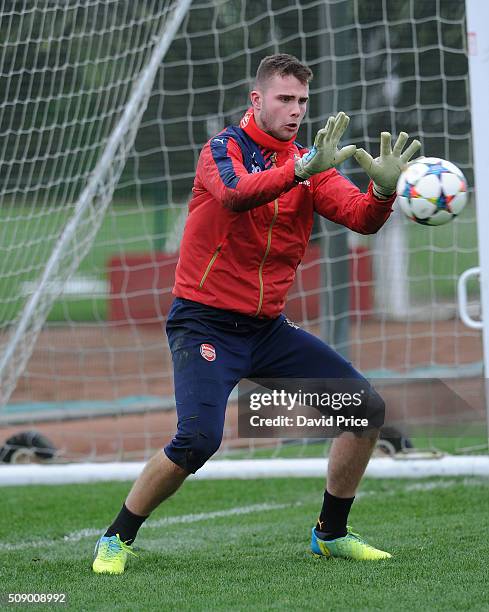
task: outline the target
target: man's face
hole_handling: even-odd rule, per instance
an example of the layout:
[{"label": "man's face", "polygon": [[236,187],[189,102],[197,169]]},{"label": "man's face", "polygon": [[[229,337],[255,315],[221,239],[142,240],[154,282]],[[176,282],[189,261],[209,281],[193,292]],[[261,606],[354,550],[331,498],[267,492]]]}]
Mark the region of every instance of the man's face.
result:
[{"label": "man's face", "polygon": [[308,96],[308,84],[304,84],[292,75],[282,76],[274,75],[259,88],[251,92],[251,97],[256,123],[262,130],[279,140],[286,141],[292,139],[297,133],[302,120],[306,111]]}]

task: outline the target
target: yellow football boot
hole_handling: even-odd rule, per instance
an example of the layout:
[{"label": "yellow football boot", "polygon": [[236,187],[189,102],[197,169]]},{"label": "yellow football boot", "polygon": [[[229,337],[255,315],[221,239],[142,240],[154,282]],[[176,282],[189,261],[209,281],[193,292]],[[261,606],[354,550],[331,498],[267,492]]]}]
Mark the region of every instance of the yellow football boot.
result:
[{"label": "yellow football boot", "polygon": [[92,568],[95,573],[123,574],[128,555],[138,556],[130,549],[132,548],[121,540],[119,534],[111,536],[102,536],[97,543],[95,550],[95,557]]},{"label": "yellow football boot", "polygon": [[317,557],[340,558],[358,560],[379,560],[388,559],[393,556],[389,553],[375,548],[364,541],[358,534],[353,532],[347,527],[348,532],[346,536],[331,540],[323,540],[317,537],[315,528],[312,529],[311,551]]}]

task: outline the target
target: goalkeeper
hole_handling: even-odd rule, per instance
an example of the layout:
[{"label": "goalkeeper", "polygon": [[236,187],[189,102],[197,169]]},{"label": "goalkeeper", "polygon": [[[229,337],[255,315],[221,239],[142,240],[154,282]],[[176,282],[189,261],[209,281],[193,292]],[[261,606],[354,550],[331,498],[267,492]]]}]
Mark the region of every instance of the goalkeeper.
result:
[{"label": "goalkeeper", "polygon": [[[242,378],[317,378],[365,380],[347,361],[319,339],[290,323],[282,313],[285,299],[307,245],[312,228],[314,212],[363,235],[377,232],[389,217],[395,197],[396,182],[403,167],[421,146],[415,140],[404,150],[408,136],[402,132],[391,149],[391,134],[382,133],[379,159],[352,145],[337,148],[350,120],[342,111],[330,119],[318,133],[310,151],[294,142],[308,103],[308,85],[313,72],[291,55],[279,54],[264,58],[259,66],[249,108],[238,126],[228,127],[210,140],[201,151],[176,273],[175,299],[168,317],[167,332],[173,360],[178,428],[173,440],[150,460],[134,484],[118,516],[98,542],[93,568],[96,573],[122,573],[138,529],[151,512],[178,489],[190,473],[195,473],[218,449],[222,438],[226,405],[230,392]],[[312,530],[312,552],[321,556],[368,560],[387,559],[391,554],[374,548],[347,527],[348,514],[378,436],[377,427],[360,434],[355,431],[343,431],[333,442],[329,458],[326,488],[317,523]],[[352,155],[371,178],[367,193],[363,193],[335,168]],[[383,399],[370,389],[370,411],[383,418]]]}]

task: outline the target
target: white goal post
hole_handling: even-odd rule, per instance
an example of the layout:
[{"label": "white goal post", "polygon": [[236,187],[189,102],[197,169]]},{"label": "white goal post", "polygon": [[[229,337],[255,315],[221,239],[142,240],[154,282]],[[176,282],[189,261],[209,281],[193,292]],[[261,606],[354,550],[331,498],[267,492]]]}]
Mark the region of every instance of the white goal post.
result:
[{"label": "white goal post", "polygon": [[[487,105],[489,98],[489,3],[473,0],[466,0],[467,14],[467,26],[471,100],[471,116],[474,157],[474,164],[475,198],[477,210],[477,228],[479,240],[479,263],[481,303],[483,316],[482,322],[484,353],[484,375],[487,380],[489,376],[489,244],[486,233],[489,223],[489,209],[485,194],[489,193],[489,121]],[[489,398],[486,398],[487,409],[489,414]]]}]

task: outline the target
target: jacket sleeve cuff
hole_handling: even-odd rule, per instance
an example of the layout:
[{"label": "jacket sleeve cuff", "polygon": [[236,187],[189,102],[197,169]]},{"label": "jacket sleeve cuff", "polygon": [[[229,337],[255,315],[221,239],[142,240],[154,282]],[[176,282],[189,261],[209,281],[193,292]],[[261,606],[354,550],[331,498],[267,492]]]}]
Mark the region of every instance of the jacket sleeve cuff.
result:
[{"label": "jacket sleeve cuff", "polygon": [[283,166],[284,174],[285,178],[290,185],[292,186],[296,184],[295,169],[295,160],[293,159],[288,159]]},{"label": "jacket sleeve cuff", "polygon": [[383,206],[386,208],[391,209],[394,202],[397,196],[396,191],[388,197],[378,197],[375,192],[374,187],[373,181],[370,181],[368,189],[368,192],[378,206],[379,205]]}]

